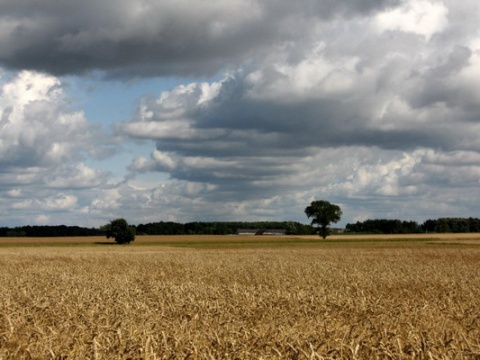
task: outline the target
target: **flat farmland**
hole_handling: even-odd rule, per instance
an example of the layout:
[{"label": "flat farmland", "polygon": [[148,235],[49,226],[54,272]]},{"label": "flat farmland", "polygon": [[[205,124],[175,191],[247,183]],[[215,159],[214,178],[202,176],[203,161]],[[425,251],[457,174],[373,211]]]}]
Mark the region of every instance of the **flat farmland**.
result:
[{"label": "flat farmland", "polygon": [[111,245],[105,238],[0,238],[0,359],[366,359],[480,359],[480,237],[476,234],[423,234],[411,236],[333,236],[322,242],[318,237],[208,236],[141,236],[128,246]]},{"label": "flat farmland", "polygon": [[[223,248],[238,245],[242,247],[247,246],[291,245],[295,246],[302,245],[318,245],[353,243],[358,244],[381,243],[385,244],[400,243],[410,243],[414,242],[427,243],[476,244],[480,245],[480,233],[461,233],[457,234],[413,234],[379,235],[333,235],[324,240],[317,236],[278,236],[272,235],[260,236],[244,235],[240,236],[236,235],[162,235],[137,236],[135,241],[128,246],[134,246],[157,245],[181,247],[206,247],[217,246]],[[102,236],[92,236],[88,237],[42,237],[38,238],[28,237],[0,237],[0,247],[13,247],[24,246],[45,247],[110,245],[115,245],[113,239],[107,239]]]}]

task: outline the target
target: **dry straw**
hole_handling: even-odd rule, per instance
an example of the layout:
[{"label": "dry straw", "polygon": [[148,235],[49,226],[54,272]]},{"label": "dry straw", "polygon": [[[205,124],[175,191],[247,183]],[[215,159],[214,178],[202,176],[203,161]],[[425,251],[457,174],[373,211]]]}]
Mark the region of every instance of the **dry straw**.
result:
[{"label": "dry straw", "polygon": [[241,249],[178,249],[156,246],[53,248],[0,248],[0,359],[349,359],[480,359],[480,246],[448,246],[382,247],[329,245],[325,246]]}]

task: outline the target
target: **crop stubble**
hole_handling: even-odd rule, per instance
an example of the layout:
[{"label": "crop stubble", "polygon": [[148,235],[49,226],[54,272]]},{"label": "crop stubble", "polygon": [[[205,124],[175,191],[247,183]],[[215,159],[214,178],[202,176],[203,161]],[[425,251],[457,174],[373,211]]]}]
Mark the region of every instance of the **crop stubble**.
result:
[{"label": "crop stubble", "polygon": [[0,359],[174,359],[178,358],[251,359],[393,358],[480,359],[480,248],[476,246],[438,246],[390,247],[330,245],[329,246],[208,249],[173,248],[158,246],[128,246],[61,248],[0,248]]}]

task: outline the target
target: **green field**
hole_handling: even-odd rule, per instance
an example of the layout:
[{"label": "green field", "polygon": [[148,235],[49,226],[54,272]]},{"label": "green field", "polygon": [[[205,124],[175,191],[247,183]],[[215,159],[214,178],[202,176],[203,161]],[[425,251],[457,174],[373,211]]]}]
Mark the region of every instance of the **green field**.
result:
[{"label": "green field", "polygon": [[3,238],[0,242],[0,359],[372,359],[479,359],[480,353],[480,237],[474,234],[444,235],[425,234],[413,236],[333,236],[324,241],[316,237],[209,236],[139,237],[130,245],[115,245],[104,238]]}]

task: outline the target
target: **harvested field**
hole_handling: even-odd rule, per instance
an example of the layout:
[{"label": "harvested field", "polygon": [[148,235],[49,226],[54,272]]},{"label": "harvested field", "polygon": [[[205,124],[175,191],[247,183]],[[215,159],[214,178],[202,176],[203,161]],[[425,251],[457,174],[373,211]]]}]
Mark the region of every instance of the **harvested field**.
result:
[{"label": "harvested field", "polygon": [[[309,236],[287,236],[265,235],[261,236],[237,235],[166,235],[137,236],[135,241],[128,246],[156,245],[209,247],[215,245],[224,248],[230,245],[239,245],[243,247],[249,245],[296,245],[309,244],[316,245],[332,243],[383,243],[388,244],[402,242],[409,243],[413,242],[426,243],[445,243],[460,244],[465,243],[480,245],[480,233],[461,233],[457,234],[406,234],[384,235],[333,235],[324,240],[315,235]],[[23,237],[0,237],[0,247],[31,246],[35,247],[56,246],[77,246],[110,245],[115,244],[113,239],[107,239],[102,236],[93,236],[91,237],[43,237],[39,238]]]},{"label": "harvested field", "polygon": [[174,240],[184,247],[158,245],[159,239],[146,243],[141,238],[129,246],[97,246],[91,239],[82,246],[31,246],[31,239],[22,245],[0,247],[0,359],[174,359],[178,358],[219,359],[412,359],[480,359],[480,246],[470,233],[470,238],[411,241],[393,241],[382,247],[366,238],[358,243],[304,243],[310,246],[297,246],[285,240],[286,246],[271,244],[259,246],[192,247],[198,239],[187,238]]}]

